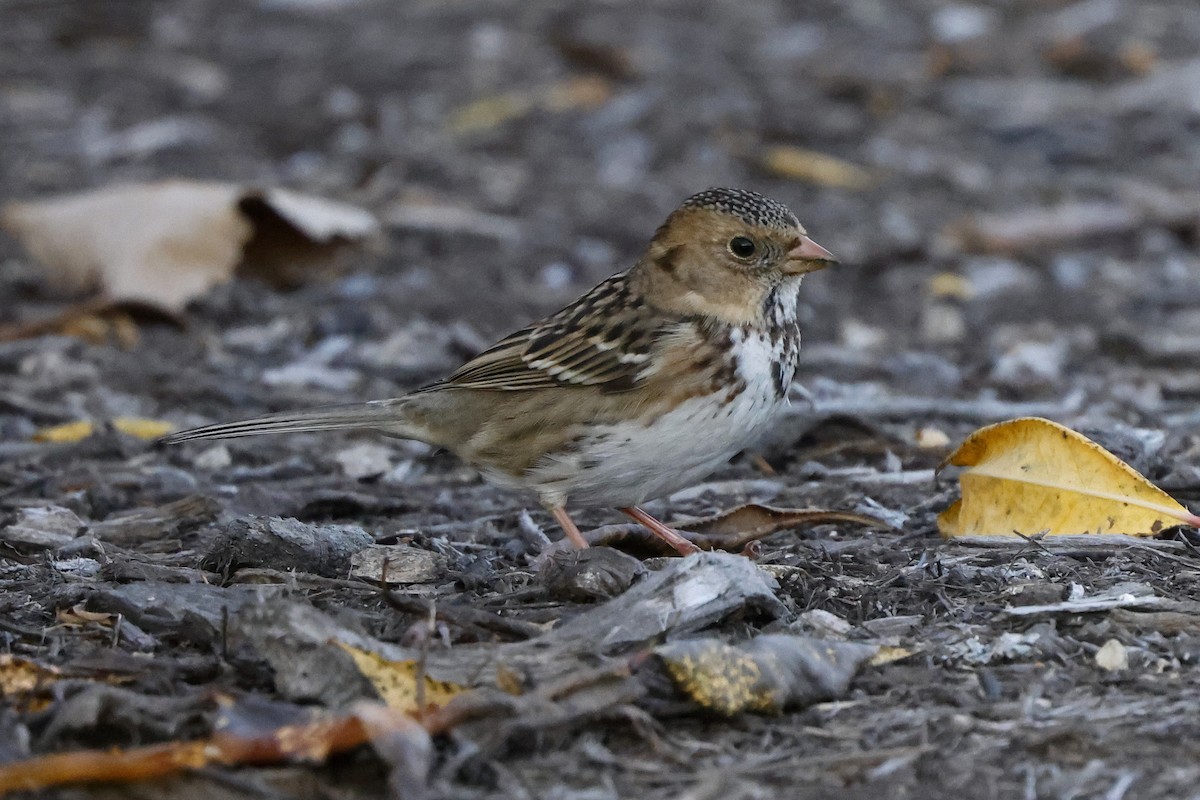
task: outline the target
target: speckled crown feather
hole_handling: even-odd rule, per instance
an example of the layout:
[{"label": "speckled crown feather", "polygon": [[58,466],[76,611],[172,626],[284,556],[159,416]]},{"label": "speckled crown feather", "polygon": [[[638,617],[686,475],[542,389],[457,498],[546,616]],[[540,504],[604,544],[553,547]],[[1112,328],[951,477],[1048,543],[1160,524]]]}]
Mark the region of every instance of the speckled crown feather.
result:
[{"label": "speckled crown feather", "polygon": [[681,207],[713,210],[734,215],[749,224],[784,229],[792,229],[800,226],[796,216],[784,205],[761,194],[752,191],[734,188],[709,188],[694,195],[685,200]]}]

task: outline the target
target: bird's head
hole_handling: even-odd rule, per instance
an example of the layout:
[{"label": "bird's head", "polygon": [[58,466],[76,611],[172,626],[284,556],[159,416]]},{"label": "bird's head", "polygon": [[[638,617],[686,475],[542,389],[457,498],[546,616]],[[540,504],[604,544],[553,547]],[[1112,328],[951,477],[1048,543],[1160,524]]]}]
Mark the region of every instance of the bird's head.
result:
[{"label": "bird's head", "polygon": [[811,240],[792,212],[785,205],[752,191],[729,188],[712,188],[691,196],[667,218],[656,234],[631,276],[642,282],[643,293],[652,303],[671,311],[712,316],[734,324],[754,321],[767,295],[782,283],[799,281],[800,276],[837,262],[831,253]]}]

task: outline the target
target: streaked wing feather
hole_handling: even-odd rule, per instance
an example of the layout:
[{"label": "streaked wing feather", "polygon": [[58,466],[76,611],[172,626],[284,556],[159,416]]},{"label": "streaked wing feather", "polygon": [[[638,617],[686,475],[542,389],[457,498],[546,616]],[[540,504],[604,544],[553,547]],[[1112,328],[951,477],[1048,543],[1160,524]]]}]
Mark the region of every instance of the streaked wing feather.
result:
[{"label": "streaked wing feather", "polygon": [[663,334],[677,325],[632,298],[622,274],[601,283],[573,304],[542,321],[510,335],[462,366],[445,380],[429,388],[462,388],[509,391],[570,386],[596,386],[608,391],[622,391],[634,388],[648,375],[648,363],[655,345]]}]

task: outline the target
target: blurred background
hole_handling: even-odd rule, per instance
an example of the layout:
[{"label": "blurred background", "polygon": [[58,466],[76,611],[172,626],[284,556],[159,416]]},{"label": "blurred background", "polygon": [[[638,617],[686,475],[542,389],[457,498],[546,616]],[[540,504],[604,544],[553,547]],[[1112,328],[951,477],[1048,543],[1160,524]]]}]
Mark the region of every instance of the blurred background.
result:
[{"label": "blurred background", "polygon": [[[632,263],[660,221],[683,197],[713,184],[754,188],[790,204],[814,238],[841,257],[845,265],[809,278],[804,289],[805,383],[818,398],[857,400],[879,393],[1071,399],[1065,413],[1088,407],[1134,423],[1200,396],[1197,232],[1200,218],[1200,11],[1192,0],[1015,0],[968,4],[915,0],[823,2],[396,2],[381,0],[210,0],[82,2],[3,0],[0,5],[0,200],[25,200],[119,183],[185,177],[289,188],[358,205],[379,217],[382,236],[349,260],[340,276],[283,293],[243,277],[192,304],[186,328],[137,323],[139,337],[110,353],[45,342],[65,360],[100,366],[103,379],[85,367],[48,374],[64,414],[165,413],[187,403],[206,416],[228,408],[383,395],[436,376],[488,342]],[[77,297],[48,286],[38,263],[11,238],[0,235],[0,324],[19,327],[52,316]],[[262,386],[263,369],[313,363],[326,371]],[[196,370],[173,386],[156,380],[177,370]],[[227,370],[213,386],[212,364]]]}]

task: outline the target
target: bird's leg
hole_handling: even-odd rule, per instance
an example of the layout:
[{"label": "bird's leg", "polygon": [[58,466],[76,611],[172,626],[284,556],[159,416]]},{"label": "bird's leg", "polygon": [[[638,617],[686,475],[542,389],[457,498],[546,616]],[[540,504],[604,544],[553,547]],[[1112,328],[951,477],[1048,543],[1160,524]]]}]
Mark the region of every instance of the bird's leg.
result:
[{"label": "bird's leg", "polygon": [[659,521],[643,510],[637,507],[624,507],[619,510],[646,528],[652,533],[661,538],[682,555],[686,556],[700,551],[699,547],[687,539],[674,529]]},{"label": "bird's leg", "polygon": [[579,549],[585,549],[590,546],[569,515],[564,506],[560,505],[550,506],[550,511],[563,530],[569,540]]}]

